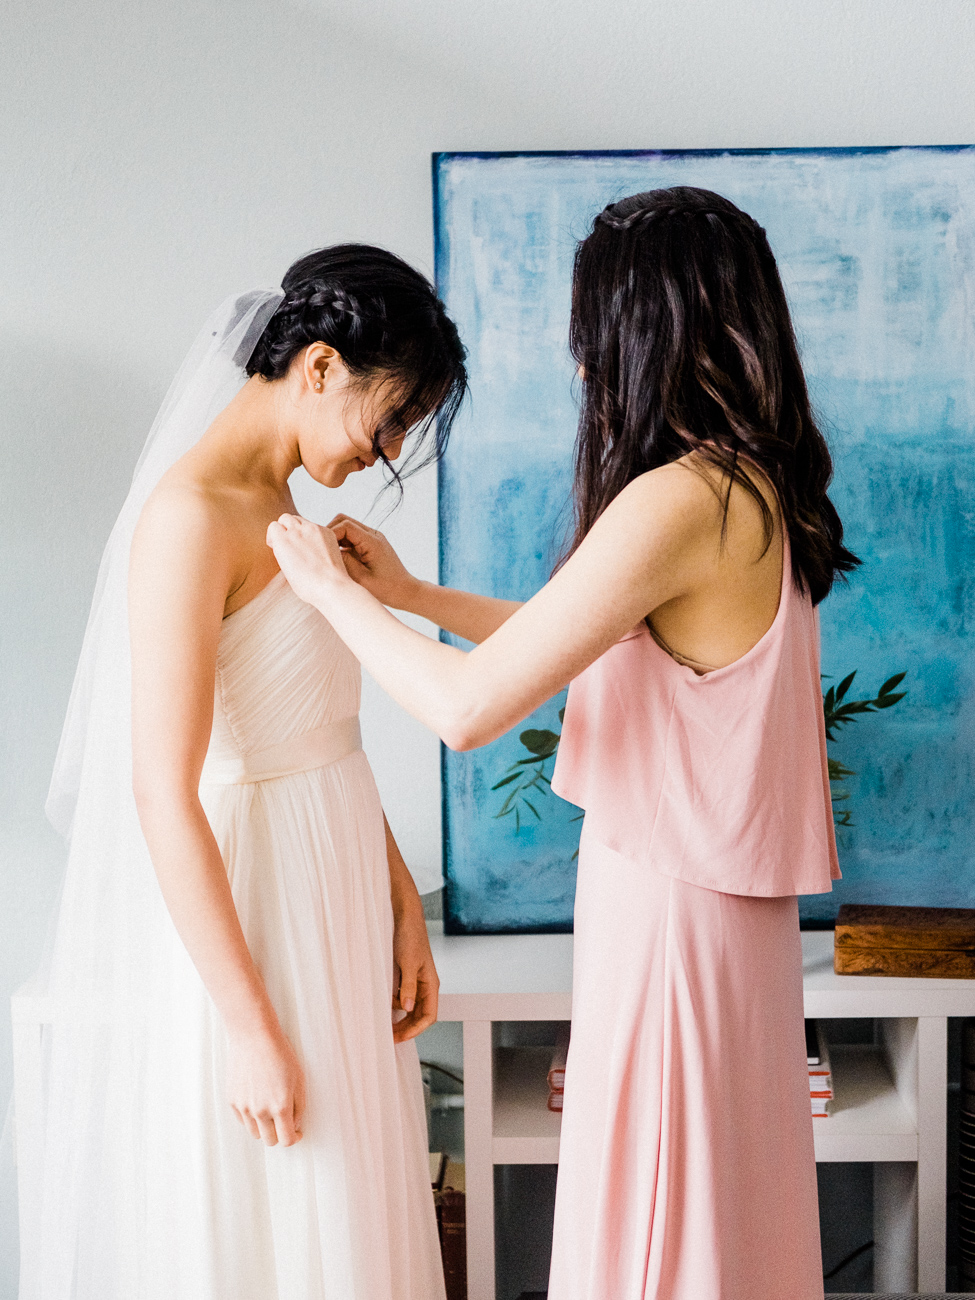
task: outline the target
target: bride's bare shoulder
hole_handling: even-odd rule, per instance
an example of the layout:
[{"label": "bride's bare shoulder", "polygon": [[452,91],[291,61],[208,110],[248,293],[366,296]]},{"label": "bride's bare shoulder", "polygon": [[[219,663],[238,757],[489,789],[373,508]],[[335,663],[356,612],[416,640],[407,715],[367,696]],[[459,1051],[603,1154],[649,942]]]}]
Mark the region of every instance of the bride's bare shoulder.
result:
[{"label": "bride's bare shoulder", "polygon": [[201,556],[216,561],[225,557],[231,559],[239,548],[238,524],[230,494],[184,473],[175,472],[180,468],[175,465],[160,481],[148,497],[138,520],[132,544],[132,562],[137,565],[142,559],[168,558],[173,561]]}]

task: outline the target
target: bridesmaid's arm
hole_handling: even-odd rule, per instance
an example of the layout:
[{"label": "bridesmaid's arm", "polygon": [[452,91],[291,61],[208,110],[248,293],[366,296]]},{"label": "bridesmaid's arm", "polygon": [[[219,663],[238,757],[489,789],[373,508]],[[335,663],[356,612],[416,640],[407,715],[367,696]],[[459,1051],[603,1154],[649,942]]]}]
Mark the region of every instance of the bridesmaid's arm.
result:
[{"label": "bridesmaid's arm", "polygon": [[720,544],[722,513],[720,500],[706,479],[675,464],[647,473],[630,484],[605,511],[575,553],[542,590],[469,653],[437,642],[406,627],[348,574],[334,533],[287,514],[268,527],[268,541],[296,594],[318,608],[387,693],[456,750],[476,749],[503,734],[559,691],[657,607],[683,595],[711,577]]},{"label": "bridesmaid's arm", "polygon": [[423,617],[437,626],[475,644],[482,642],[495,631],[521,606],[521,602],[500,599],[443,587],[416,578],[409,573],[393,548],[382,533],[344,515],[338,515],[329,525],[339,542],[347,571],[351,577],[385,605]]},{"label": "bridesmaid's arm", "polygon": [[394,973],[393,1010],[407,1013],[393,1023],[393,1037],[396,1042],[403,1042],[416,1037],[437,1020],[439,981],[430,947],[422,903],[415,884],[384,815],[384,821],[394,923]]},{"label": "bridesmaid's arm", "polygon": [[483,642],[507,621],[521,607],[522,602],[510,601],[440,586],[430,582],[417,580],[416,586],[404,603],[394,603],[393,607],[423,617],[437,626],[475,644]]}]

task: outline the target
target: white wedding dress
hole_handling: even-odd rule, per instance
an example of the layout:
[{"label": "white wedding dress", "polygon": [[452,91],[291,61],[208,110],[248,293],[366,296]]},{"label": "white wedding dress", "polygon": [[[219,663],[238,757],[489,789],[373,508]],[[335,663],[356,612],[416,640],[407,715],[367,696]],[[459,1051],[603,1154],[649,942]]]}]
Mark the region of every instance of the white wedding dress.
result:
[{"label": "white wedding dress", "polygon": [[[43,1196],[24,1250],[22,1300],[443,1300],[444,1290],[429,1177],[422,1087],[416,1046],[392,1042],[392,917],[381,803],[358,738],[360,666],[322,616],[297,598],[280,572],[256,598],[224,620],[218,651],[213,729],[200,795],[226,864],[243,930],[281,1020],[303,1063],[308,1090],[303,1139],[292,1148],[270,1148],[246,1134],[225,1101],[223,1029],[160,899],[127,796],[106,844],[106,819],[86,827],[84,782],[73,839],[74,859],[96,852],[95,839],[115,860],[111,881],[92,899],[85,872],[69,870],[60,912],[72,920],[54,958],[54,986],[67,987],[73,959],[81,968],[94,959],[84,948],[85,910],[100,924],[105,912],[142,917],[137,934],[112,938],[111,1006],[67,1008],[50,1041],[52,1088],[45,1141]],[[98,1076],[76,1096],[72,1088],[72,1050],[81,1060],[93,1041],[100,1043]],[[119,995],[120,970],[126,970],[127,994]]]}]

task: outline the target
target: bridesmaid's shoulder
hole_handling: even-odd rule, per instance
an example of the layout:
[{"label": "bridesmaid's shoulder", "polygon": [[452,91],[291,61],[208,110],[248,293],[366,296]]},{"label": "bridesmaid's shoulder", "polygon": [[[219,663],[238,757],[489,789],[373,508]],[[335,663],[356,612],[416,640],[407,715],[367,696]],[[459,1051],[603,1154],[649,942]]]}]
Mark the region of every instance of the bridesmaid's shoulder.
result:
[{"label": "bridesmaid's shoulder", "polygon": [[678,460],[650,470],[634,478],[618,495],[606,510],[606,515],[614,515],[619,522],[630,521],[637,527],[644,524],[657,528],[663,519],[668,519],[694,531],[722,526],[723,504],[716,475],[706,463],[695,457],[687,456]]}]

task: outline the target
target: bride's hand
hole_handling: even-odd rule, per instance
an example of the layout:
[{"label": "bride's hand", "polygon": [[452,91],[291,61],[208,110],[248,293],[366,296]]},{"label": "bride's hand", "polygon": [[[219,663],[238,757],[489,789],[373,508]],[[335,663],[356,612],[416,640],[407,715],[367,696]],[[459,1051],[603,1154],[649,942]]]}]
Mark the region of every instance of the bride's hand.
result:
[{"label": "bride's hand", "polygon": [[305,1097],[304,1075],[294,1049],[283,1031],[279,1029],[251,1035],[228,1035],[227,1083],[229,1102],[237,1118],[252,1136],[270,1145],[291,1146],[301,1140]]},{"label": "bride's hand", "polygon": [[348,574],[381,602],[394,608],[405,609],[409,607],[411,594],[418,586],[418,580],[409,573],[392,546],[381,532],[343,514],[339,514],[328,525],[339,542]]},{"label": "bride's hand", "polygon": [[393,1011],[401,1013],[393,1022],[393,1041],[400,1043],[416,1037],[436,1021],[438,1008],[439,980],[430,947],[422,906],[414,891],[416,905],[394,906],[394,935],[393,946],[395,987],[393,998]]},{"label": "bride's hand", "polygon": [[339,544],[332,532],[298,516],[283,514],[268,526],[266,540],[273,551],[280,567],[291,587],[302,600],[315,605],[334,581],[348,582],[348,577]]}]

